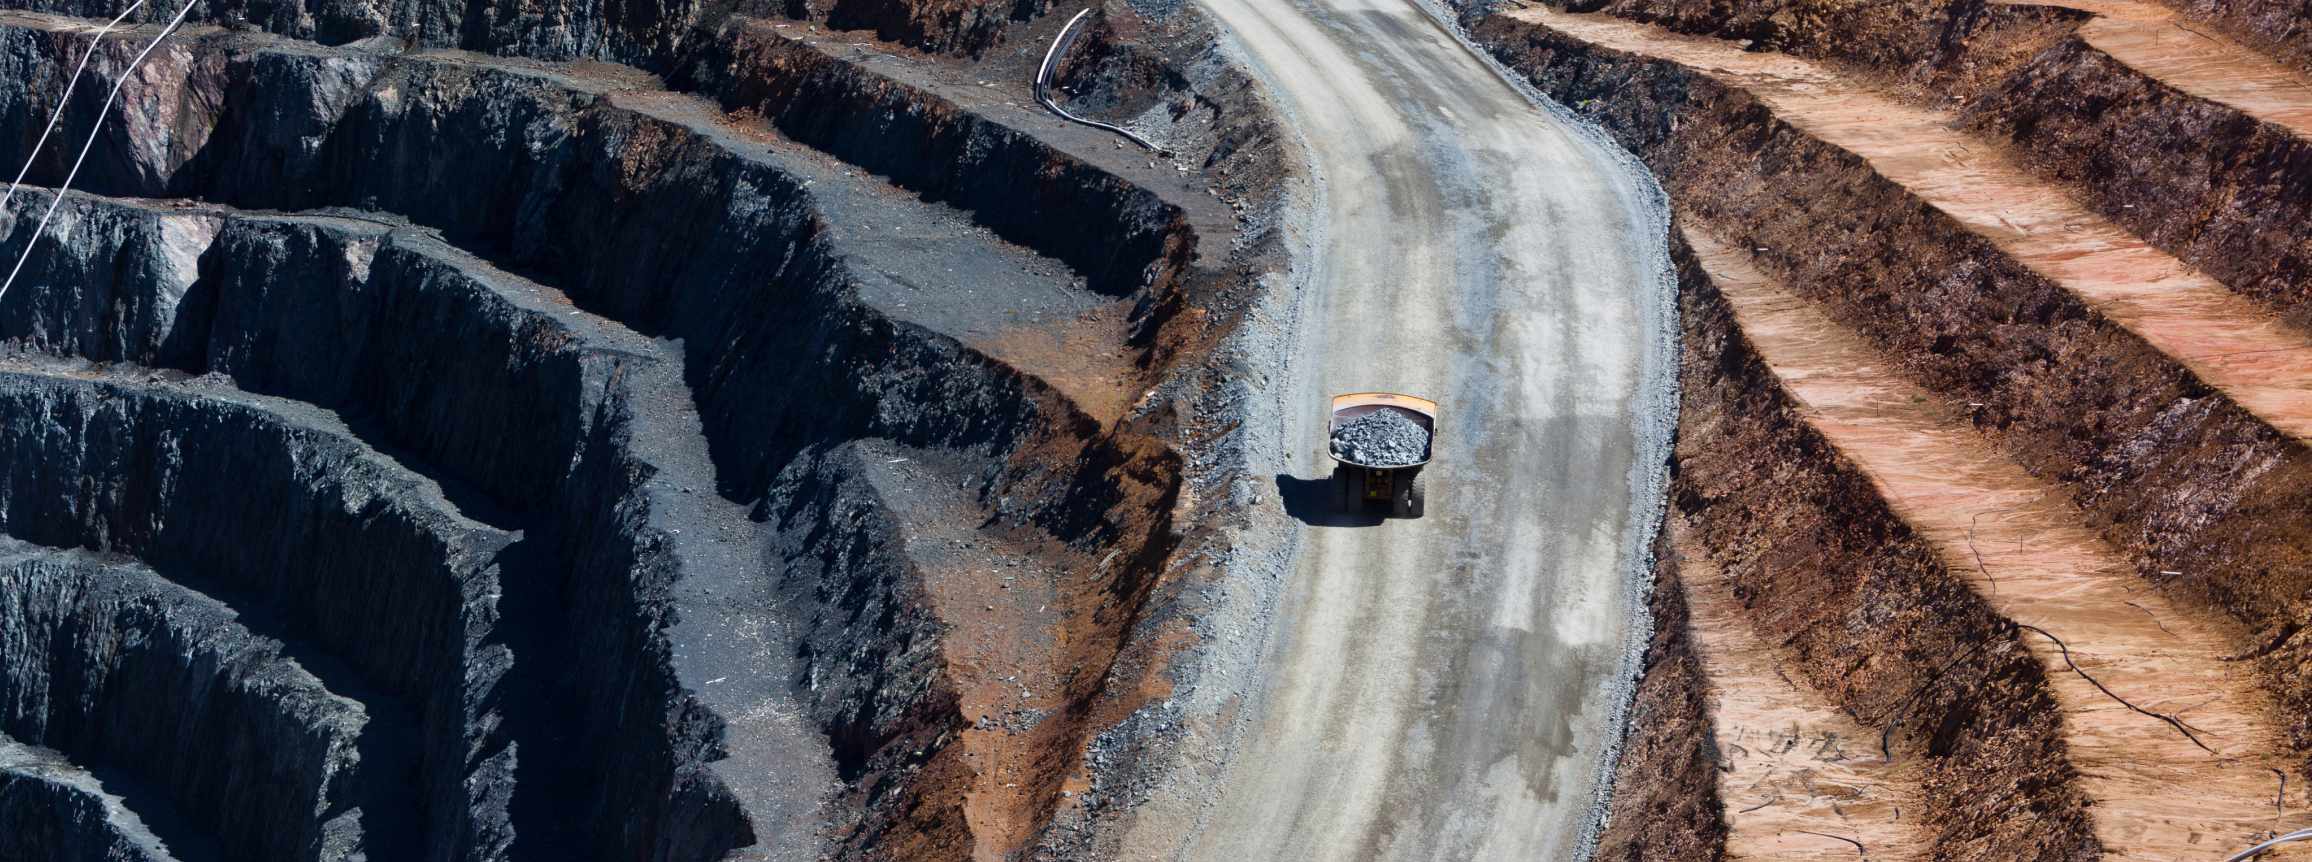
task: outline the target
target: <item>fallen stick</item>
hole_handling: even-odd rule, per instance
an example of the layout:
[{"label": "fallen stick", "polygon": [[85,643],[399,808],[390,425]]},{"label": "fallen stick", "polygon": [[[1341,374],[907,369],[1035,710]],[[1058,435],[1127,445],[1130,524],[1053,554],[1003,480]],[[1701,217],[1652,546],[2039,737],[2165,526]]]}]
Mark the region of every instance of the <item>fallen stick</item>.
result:
[{"label": "fallen stick", "polygon": [[1891,762],[1891,734],[1902,724],[1904,715],[1913,706],[1914,702],[1937,683],[1953,667],[1979,652],[1983,647],[1979,644],[1947,662],[1903,699],[1880,720],[1869,723],[1883,723],[1881,742],[1882,759]]},{"label": "fallen stick", "polygon": [[1806,830],[1793,830],[1799,833],[1818,836],[1842,841],[1854,846],[1861,858],[1867,859],[1867,849],[1859,840],[1831,834]]},{"label": "fallen stick", "polygon": [[2134,712],[2160,720],[2172,726],[2197,746],[2211,754],[2216,754],[2215,750],[2206,745],[2185,723],[2172,715],[2153,712],[2137,706],[2116,694],[2078,666],[2069,653],[2067,645],[2060,639],[2043,629],[2030,624],[2018,623],[2021,627],[2042,635],[2057,645],[2066,664],[2075,673],[2089,682],[2104,694]]},{"label": "fallen stick", "polygon": [[2124,603],[2146,614],[2163,632],[2172,636],[2174,633],[2166,627],[2154,613],[2140,605],[2131,601],[2126,601]]},{"label": "fallen stick", "polygon": [[1976,546],[1974,539],[1977,519],[1982,515],[1981,511],[1972,515],[1966,533],[1966,542],[1980,573],[1991,583],[1991,595],[1995,597],[1998,593],[1998,581],[1988,570],[1983,558]]}]

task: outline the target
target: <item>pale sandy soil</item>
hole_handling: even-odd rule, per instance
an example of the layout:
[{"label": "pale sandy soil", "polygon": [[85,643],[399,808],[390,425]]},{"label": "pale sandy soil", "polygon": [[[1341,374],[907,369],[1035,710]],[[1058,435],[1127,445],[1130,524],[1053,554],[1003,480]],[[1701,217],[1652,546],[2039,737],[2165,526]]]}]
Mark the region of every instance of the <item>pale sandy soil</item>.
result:
[{"label": "pale sandy soil", "polygon": [[2100,16],[2077,31],[2088,44],[2124,64],[2190,95],[2227,105],[2253,117],[2287,128],[2301,137],[2312,137],[2312,84],[2300,74],[2204,26],[2186,19],[2167,6],[2124,0],[2002,0],[2010,5],[2058,6],[2093,13]]},{"label": "pale sandy soil", "polygon": [[2305,799],[2293,792],[2286,812],[2276,812],[2277,770],[2289,767],[2269,707],[2246,667],[2225,661],[2228,622],[2171,605],[2137,578],[2116,552],[2088,530],[2058,491],[2007,460],[1933,394],[1902,381],[1866,343],[1753,267],[1748,257],[1689,224],[1684,234],[1735,310],[1743,330],[1819,430],[1871,477],[1896,510],[2004,616],[2062,638],[2079,666],[2117,696],[2149,711],[2176,715],[2213,751],[2204,750],[2166,722],[2130,710],[2070,669],[2056,644],[2033,632],[2023,638],[2045,663],[2065,718],[2065,738],[2094,806],[2097,834],[2116,859],[2165,860],[2215,858],[2271,830],[2312,826]]},{"label": "pale sandy soil", "polygon": [[1740,602],[1694,536],[1673,516],[1667,525],[1680,561],[1677,569],[1688,598],[1694,647],[1709,681],[1711,713],[1722,770],[1719,779],[1729,830],[1726,849],[1727,860],[1853,860],[1857,854],[1850,840],[1867,847],[1871,859],[1895,861],[1924,858],[1929,836],[1918,832],[1917,774],[1909,762],[1890,762],[1880,754],[1878,732],[1863,728],[1818,694],[1779,670],[1774,649],[1755,636]]},{"label": "pale sandy soil", "polygon": [[2299,440],[2312,440],[2312,338],[2279,322],[2253,303],[2082,206],[2067,191],[2034,177],[1996,144],[1952,127],[1952,116],[1896,100],[1827,67],[1783,55],[1743,51],[1731,42],[1673,34],[1666,30],[1597,15],[1573,15],[1533,6],[1505,14],[1600,46],[1678,63],[1755,94],[1783,120],[1826,142],[1862,156],[1879,172],[2037,272],[2068,289],[2276,429]]}]

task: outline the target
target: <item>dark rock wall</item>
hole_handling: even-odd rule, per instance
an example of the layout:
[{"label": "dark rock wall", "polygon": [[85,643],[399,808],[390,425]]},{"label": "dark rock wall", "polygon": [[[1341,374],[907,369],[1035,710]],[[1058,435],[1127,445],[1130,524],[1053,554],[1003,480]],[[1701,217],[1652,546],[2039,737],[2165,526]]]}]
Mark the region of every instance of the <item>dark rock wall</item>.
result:
[{"label": "dark rock wall", "polygon": [[[429,461],[503,499],[561,501],[538,509],[571,573],[569,623],[558,635],[581,658],[564,687],[631,698],[587,698],[571,724],[605,762],[572,773],[591,777],[601,796],[583,809],[606,813],[712,792],[703,783],[678,783],[668,764],[696,764],[716,757],[712,721],[681,705],[664,670],[664,598],[677,574],[652,546],[647,510],[631,491],[647,468],[620,455],[625,391],[604,381],[618,377],[619,357],[574,358],[569,334],[516,310],[430,255],[347,220],[231,219],[71,203],[73,217],[114,226],[44,266],[113,272],[79,290],[37,294],[34,310],[12,334],[61,349],[233,374],[239,384],[360,412]],[[939,335],[889,321],[852,303],[838,257],[823,245],[798,186],[696,136],[628,113],[593,127],[601,133],[596,152],[644,161],[639,170],[588,169],[586,182],[555,182],[556,197],[505,204],[502,210],[458,208],[456,195],[354,196],[356,204],[405,208],[454,227],[476,245],[502,249],[577,221],[571,230],[615,238],[636,260],[611,260],[604,250],[555,248],[525,257],[564,275],[581,302],[653,329],[686,335],[687,366],[724,468],[719,472],[739,500],[763,495],[775,473],[811,441],[873,436],[1000,455],[1034,435],[1090,433],[1090,423],[1052,400],[1040,387]],[[875,678],[881,704],[863,721],[838,709],[823,713],[831,738],[891,747],[899,716],[938,711],[936,687],[928,679]],[[931,633],[921,621],[889,631],[848,626],[825,629],[826,650],[922,652]],[[1100,527],[1098,493],[1080,494],[1044,519],[1082,535]],[[874,568],[820,571],[832,599],[903,574]],[[618,215],[619,210],[728,214],[714,226]],[[1002,479],[1022,487],[1072,464],[1033,463]],[[666,825],[699,814],[710,802],[681,803],[646,823]],[[687,839],[651,825],[634,847]],[[366,187],[400,195],[392,171],[365,178]],[[635,732],[639,717],[663,716],[656,732]],[[601,781],[602,777],[660,775],[655,781]],[[521,222],[522,214],[553,214],[545,225]],[[45,195],[27,197],[19,209],[45,204]],[[187,257],[200,277],[183,283]],[[919,659],[901,670],[928,675]]]},{"label": "dark rock wall", "polygon": [[[425,739],[475,770],[453,788],[433,769],[431,857],[494,859],[520,841],[519,741],[556,739],[548,775],[571,846],[588,858],[707,859],[767,839],[709,767],[724,756],[723,717],[699,705],[673,669],[673,601],[685,565],[648,486],[665,466],[638,441],[637,423],[680,386],[638,391],[635,383],[674,349],[715,459],[711,489],[777,523],[767,555],[802,625],[800,686],[838,759],[877,777],[870,817],[905,818],[929,809],[908,798],[909,763],[937,756],[960,722],[915,574],[884,550],[871,493],[849,477],[844,441],[871,437],[962,453],[985,468],[975,489],[999,517],[1042,527],[1065,542],[1148,541],[1152,514],[1125,505],[1124,496],[1169,483],[1178,463],[1159,448],[1115,441],[1051,389],[940,334],[895,321],[857,301],[845,247],[831,238],[801,181],[711,124],[718,113],[603,94],[618,84],[459,60],[266,47],[262,37],[207,33],[156,55],[123,97],[148,108],[137,141],[104,140],[78,186],[111,195],[197,197],[253,208],[344,207],[396,215],[438,232],[444,243],[355,217],[249,218],[213,208],[68,202],[76,242],[35,258],[34,282],[59,288],[14,295],[0,335],[53,352],[230,376],[237,386],[332,408],[423,472],[453,479],[523,535],[505,554],[528,560],[501,578],[506,603],[544,606],[470,633],[475,654],[522,663],[522,643],[552,645],[548,680],[478,678],[437,690],[463,693],[461,723],[430,719]],[[876,160],[1021,240],[1086,268],[1109,293],[1153,292],[1185,265],[1194,241],[1176,213],[1144,193],[981,119],[935,104],[868,147],[853,129],[845,155]],[[39,70],[71,59],[81,39],[6,26],[0,51],[34,86],[0,95],[0,138],[32,139],[62,81]],[[914,96],[827,71],[796,101],[834,110],[895,109]],[[509,299],[528,290],[496,265],[548,280],[580,308],[633,328],[612,333],[553,323],[563,312]],[[85,127],[118,60],[109,47],[67,112],[67,127]],[[551,707],[552,731],[526,738],[515,701],[536,693]],[[280,524],[235,510],[210,522],[226,534],[270,535]],[[55,182],[65,167],[52,157],[35,167],[33,182]],[[1003,182],[1035,190],[1029,204],[996,193]],[[385,559],[355,536],[338,553]],[[19,219],[0,251],[21,249],[27,224]],[[14,206],[23,215],[49,198],[27,193]],[[1118,600],[1147,585],[1133,574]],[[184,417],[139,416],[161,427]]]},{"label": "dark rock wall", "polygon": [[861,476],[863,455],[855,444],[816,448],[790,463],[761,505],[772,529],[771,552],[786,566],[777,588],[794,606],[811,609],[799,639],[803,686],[812,692],[815,721],[826,730],[840,778],[863,784],[858,793],[872,806],[890,807],[903,801],[896,792],[909,767],[925,760],[919,752],[936,751],[954,731],[959,709],[939,643],[945,631],[904,551],[905,536],[873,486]]},{"label": "dark rock wall", "polygon": [[[648,66],[665,61],[732,15],[782,15],[819,21],[834,29],[871,31],[877,38],[936,53],[978,56],[1000,44],[1012,23],[1031,20],[1051,10],[1050,0],[689,0],[526,0],[504,4],[482,0],[192,0],[189,22],[248,27],[330,46],[381,37],[417,47],[460,49],[549,60],[600,59]],[[18,0],[9,7],[108,21],[122,6],[97,0]],[[131,22],[168,22],[188,0],[155,0],[129,16]]]},{"label": "dark rock wall", "polygon": [[103,800],[90,791],[44,774],[0,768],[0,858],[70,862],[177,862],[171,856],[133,841],[109,824]]},{"label": "dark rock wall", "polygon": [[[229,858],[257,860],[342,859],[365,848],[354,785],[368,767],[353,752],[367,719],[355,704],[328,694],[313,677],[281,655],[279,644],[247,633],[222,607],[164,583],[144,567],[58,552],[38,553],[10,543],[0,570],[0,686],[0,730],[17,739],[59,750],[87,763],[134,770],[183,811],[197,818]],[[0,829],[0,857],[15,859],[135,859],[135,847],[107,826],[101,803],[72,788],[31,778],[0,776],[0,822],[18,826]],[[43,801],[54,806],[46,819],[36,816]]]},{"label": "dark rock wall", "polygon": [[1068,262],[1101,292],[1121,296],[1151,288],[1159,296],[1181,277],[1194,252],[1194,237],[1182,213],[1153,195],[1016,130],[990,122],[949,102],[875,78],[764,27],[735,26],[724,30],[683,72],[682,83],[717,97],[726,109],[761,113],[786,135],[886,177],[902,187],[968,211],[999,234]]},{"label": "dark rock wall", "polygon": [[244,403],[67,376],[13,373],[0,376],[0,450],[10,454],[0,481],[0,531],[35,543],[126,553],[242,596],[355,669],[363,682],[388,692],[415,711],[424,734],[418,779],[433,789],[425,842],[429,857],[459,857],[470,820],[503,816],[467,810],[469,778],[492,767],[467,761],[481,734],[480,696],[505,669],[504,651],[487,646],[498,579],[492,559],[511,537],[451,515],[430,486],[368,455],[321,416],[287,405]]}]

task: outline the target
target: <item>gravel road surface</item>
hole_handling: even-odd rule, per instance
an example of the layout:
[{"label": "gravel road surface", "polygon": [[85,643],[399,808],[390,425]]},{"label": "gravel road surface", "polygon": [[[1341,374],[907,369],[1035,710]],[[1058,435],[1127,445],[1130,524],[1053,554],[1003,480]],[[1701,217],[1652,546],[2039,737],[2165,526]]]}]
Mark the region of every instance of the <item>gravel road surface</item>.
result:
[{"label": "gravel road surface", "polygon": [[[1213,739],[1205,777],[1160,791],[1125,837],[1122,858],[1194,860],[1572,860],[1586,856],[1605,764],[1626,702],[1646,546],[1656,525],[1673,408],[1674,315],[1658,191],[1629,159],[1556,111],[1540,107],[1412,0],[1202,0],[1301,135],[1317,186],[1296,339],[1284,395],[1287,449],[1276,484],[1302,535],[1234,721]],[[1325,399],[1336,392],[1398,391],[1441,401],[1425,518],[1379,522],[1327,509]]]}]

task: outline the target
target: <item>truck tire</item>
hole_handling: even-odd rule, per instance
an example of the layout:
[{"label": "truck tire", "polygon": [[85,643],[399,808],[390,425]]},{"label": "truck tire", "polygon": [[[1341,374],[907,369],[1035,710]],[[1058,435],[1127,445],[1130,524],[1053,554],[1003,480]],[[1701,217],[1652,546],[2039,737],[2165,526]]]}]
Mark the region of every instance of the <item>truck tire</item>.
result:
[{"label": "truck tire", "polygon": [[1357,510],[1361,501],[1356,477],[1350,468],[1343,466],[1336,466],[1332,473],[1332,489],[1336,508],[1343,512],[1353,512]]},{"label": "truck tire", "polygon": [[1407,517],[1418,518],[1423,516],[1425,509],[1425,494],[1424,489],[1417,479],[1409,484],[1408,494]]}]

